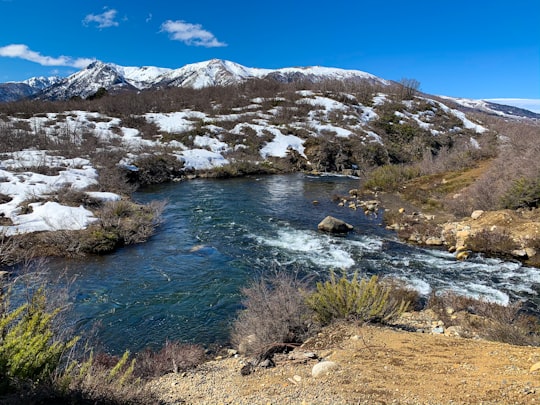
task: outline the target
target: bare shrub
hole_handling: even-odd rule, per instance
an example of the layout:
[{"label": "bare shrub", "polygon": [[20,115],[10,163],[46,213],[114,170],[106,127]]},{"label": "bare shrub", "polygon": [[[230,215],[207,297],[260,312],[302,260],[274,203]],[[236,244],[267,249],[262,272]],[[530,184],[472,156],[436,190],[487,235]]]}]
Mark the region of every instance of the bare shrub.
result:
[{"label": "bare shrub", "polygon": [[[507,305],[502,305],[482,299],[478,299],[457,294],[453,292],[446,292],[439,294],[433,293],[429,299],[427,307],[435,311],[447,327],[453,325],[461,326],[471,335],[476,334],[485,339],[518,345],[540,345],[540,324],[537,318],[526,314],[522,310],[522,304],[518,302]],[[468,316],[457,316],[463,312]]]},{"label": "bare shrub", "polygon": [[[17,261],[16,256],[17,248],[13,238],[6,236],[5,232],[0,231],[0,271],[2,267],[10,265]],[[2,281],[0,276],[0,283]]]},{"label": "bare shrub", "polygon": [[279,272],[269,277],[263,277],[253,282],[247,287],[243,288],[241,292],[244,297],[242,301],[244,308],[238,315],[232,327],[231,340],[236,347],[242,352],[251,355],[259,355],[265,352],[271,347],[286,344],[297,344],[303,342],[309,335],[313,327],[310,321],[310,312],[305,303],[302,293],[307,287],[307,283],[290,274]]},{"label": "bare shrub", "polygon": [[538,124],[515,121],[504,121],[494,118],[490,119],[486,118],[489,125],[499,136],[499,153],[486,173],[472,185],[462,192],[460,201],[474,209],[491,210],[505,208],[534,207],[538,205],[538,187],[540,175],[540,145],[538,141],[540,134],[540,128]]},{"label": "bare shrub", "polygon": [[159,351],[155,351],[147,349],[137,354],[134,372],[135,377],[149,378],[158,377],[170,373],[176,373],[196,367],[204,362],[205,358],[205,351],[201,346],[190,344],[182,344],[178,342],[173,342],[167,341]]},{"label": "bare shrub", "polygon": [[473,251],[482,252],[491,255],[506,255],[521,246],[514,240],[509,233],[504,230],[496,230],[484,229],[469,236],[467,240],[467,244]]},{"label": "bare shrub", "polygon": [[175,156],[167,154],[152,154],[137,158],[133,163],[138,168],[137,172],[134,172],[136,182],[142,185],[161,183],[172,180],[173,178],[181,176],[183,172],[184,163]]}]

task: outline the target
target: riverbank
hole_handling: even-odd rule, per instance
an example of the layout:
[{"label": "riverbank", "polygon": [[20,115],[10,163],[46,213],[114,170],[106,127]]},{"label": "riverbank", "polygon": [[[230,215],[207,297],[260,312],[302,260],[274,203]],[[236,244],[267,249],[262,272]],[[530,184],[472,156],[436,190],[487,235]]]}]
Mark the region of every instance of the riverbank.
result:
[{"label": "riverbank", "polygon": [[442,248],[454,253],[457,259],[466,260],[476,253],[508,260],[517,260],[528,266],[540,267],[540,209],[500,210],[493,211],[473,210],[465,216],[458,216],[449,209],[452,200],[489,169],[491,161],[483,161],[476,166],[466,170],[419,177],[403,184],[401,188],[393,192],[372,192],[364,189],[359,199],[376,199],[383,211],[385,226],[396,233],[401,240],[407,243],[429,247]]},{"label": "riverbank", "polygon": [[[537,404],[540,391],[540,371],[531,371],[531,367],[540,360],[540,349],[532,347],[514,346],[506,344],[434,334],[405,332],[391,328],[350,324],[337,324],[326,328],[291,353],[274,356],[276,366],[272,368],[257,367],[255,372],[245,376],[240,373],[247,359],[235,356],[215,359],[195,369],[179,374],[169,374],[148,384],[168,404],[352,404],[384,404],[389,403],[412,404],[461,404],[480,403],[491,404],[502,403]],[[322,361],[329,361],[336,364],[336,368],[317,376],[313,375],[313,367]]]}]

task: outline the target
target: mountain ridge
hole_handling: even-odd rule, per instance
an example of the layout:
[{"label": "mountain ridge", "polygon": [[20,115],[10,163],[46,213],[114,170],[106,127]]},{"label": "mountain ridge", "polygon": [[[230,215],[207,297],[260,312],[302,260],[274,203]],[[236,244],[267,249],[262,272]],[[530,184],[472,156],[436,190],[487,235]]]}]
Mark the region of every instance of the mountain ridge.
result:
[{"label": "mountain ridge", "polygon": [[[291,67],[272,69],[246,67],[235,62],[221,59],[212,59],[204,61],[188,64],[176,69],[151,66],[123,66],[97,60],[70,76],[63,78],[56,76],[31,78],[21,82],[0,83],[0,102],[9,102],[27,98],[35,98],[43,100],[66,100],[74,97],[89,98],[102,88],[111,93],[123,91],[138,91],[171,87],[188,87],[198,89],[210,86],[223,86],[235,84],[250,79],[268,79],[286,83],[300,81],[318,82],[324,80],[349,80],[353,81],[366,80],[374,84],[389,86],[392,82],[369,73],[358,70],[317,66]],[[467,109],[477,110],[501,116],[540,119],[540,114],[524,108],[489,101],[440,96]]]},{"label": "mountain ridge", "polygon": [[[65,78],[50,78],[48,86],[45,78],[32,78],[22,82],[2,83],[5,95],[0,95],[0,101],[14,101],[19,98],[32,97],[49,100],[61,100],[76,97],[85,98],[94,94],[99,88],[103,88],[110,92],[114,92],[128,89],[141,90],[153,88],[176,87],[186,87],[199,88],[217,85],[230,85],[254,78],[269,78],[283,82],[288,82],[300,80],[317,81],[328,79],[335,79],[368,80],[384,85],[389,85],[389,81],[363,71],[315,66],[309,67],[289,67],[277,69],[250,68],[231,61],[219,59],[211,59],[206,61],[188,64],[177,69],[163,68],[152,66],[130,67],[99,61],[95,61],[83,69]],[[23,86],[25,91],[20,91]]]}]

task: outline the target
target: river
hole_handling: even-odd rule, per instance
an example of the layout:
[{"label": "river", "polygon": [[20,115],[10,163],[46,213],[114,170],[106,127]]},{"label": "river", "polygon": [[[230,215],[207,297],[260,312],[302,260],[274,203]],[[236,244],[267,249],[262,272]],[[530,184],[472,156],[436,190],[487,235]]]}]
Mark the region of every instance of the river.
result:
[{"label": "river", "polygon": [[[394,233],[383,228],[381,216],[365,216],[363,212],[340,207],[331,199],[335,195],[346,195],[349,189],[358,187],[358,180],[344,177],[312,177],[300,174],[218,180],[204,179],[149,187],[133,195],[137,201],[166,200],[168,204],[164,212],[164,223],[147,243],[123,248],[112,254],[79,260],[50,260],[47,275],[53,289],[63,285],[62,273],[69,275],[71,308],[64,316],[78,334],[87,335],[92,331],[105,350],[115,353],[128,349],[136,351],[148,346],[159,347],[168,339],[209,345],[227,342],[230,324],[240,307],[240,289],[256,277],[276,270],[297,272],[317,278],[325,277],[332,269],[351,273],[389,275],[402,279],[426,296],[433,290],[451,289],[469,295],[504,303],[518,299],[526,300],[532,309],[539,309],[540,269],[523,267],[520,263],[485,258],[477,254],[465,262],[457,262],[453,255],[441,250],[415,247],[399,242]],[[356,229],[346,236],[333,236],[317,231],[317,224],[327,215],[332,215],[351,223]]]}]

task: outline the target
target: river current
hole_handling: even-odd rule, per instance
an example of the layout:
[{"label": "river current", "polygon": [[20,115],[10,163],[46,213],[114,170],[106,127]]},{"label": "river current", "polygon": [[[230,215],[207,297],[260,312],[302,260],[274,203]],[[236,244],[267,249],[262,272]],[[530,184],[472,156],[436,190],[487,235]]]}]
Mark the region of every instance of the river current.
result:
[{"label": "river current", "polygon": [[[127,348],[135,352],[148,346],[159,348],[167,339],[208,344],[226,343],[231,322],[241,306],[240,289],[255,277],[274,271],[293,271],[323,279],[332,270],[394,276],[403,280],[423,294],[449,289],[472,296],[481,297],[505,304],[522,298],[534,311],[539,309],[540,269],[523,267],[520,263],[486,258],[476,255],[464,262],[457,262],[453,255],[441,250],[414,247],[398,241],[394,233],[383,228],[381,215],[366,216],[363,212],[337,206],[333,195],[346,195],[349,189],[358,187],[358,180],[342,177],[312,177],[300,174],[218,180],[198,180],[149,187],[133,196],[138,201],[167,200],[163,224],[147,243],[127,247],[109,255],[92,257],[84,260],[50,261],[47,276],[55,286],[63,285],[59,274],[68,274],[72,279],[70,287],[71,309],[64,315],[77,333],[84,335],[93,331],[104,349],[118,354]],[[355,230],[346,236],[334,236],[317,231],[317,225],[326,215],[332,215],[351,223]]]}]

